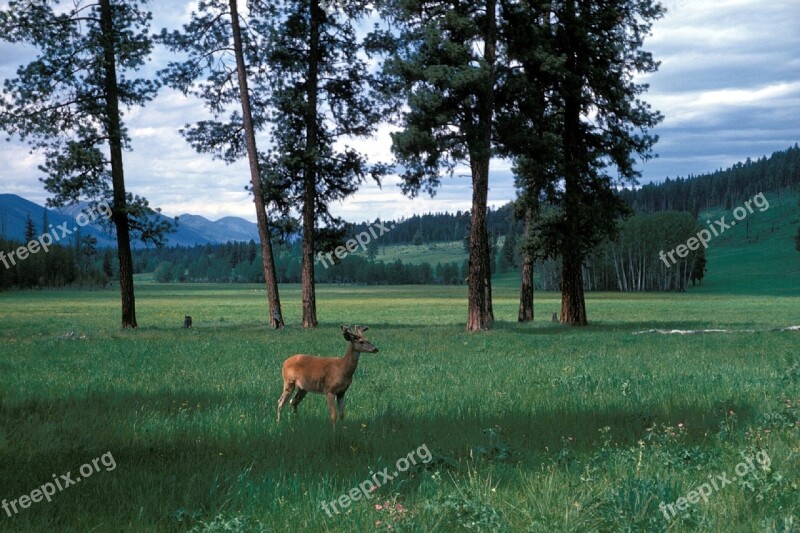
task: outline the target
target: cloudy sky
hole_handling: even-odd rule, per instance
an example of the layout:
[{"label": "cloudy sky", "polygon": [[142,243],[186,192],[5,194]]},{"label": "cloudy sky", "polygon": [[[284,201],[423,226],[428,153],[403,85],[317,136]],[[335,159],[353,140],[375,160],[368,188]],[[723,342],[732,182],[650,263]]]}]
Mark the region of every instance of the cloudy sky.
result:
[{"label": "cloudy sky", "polygon": [[[643,183],[711,171],[751,157],[756,158],[800,142],[800,6],[795,0],[664,0],[669,13],[655,24],[653,34],[645,45],[661,63],[659,71],[643,80],[651,85],[645,99],[666,116],[655,132],[661,137],[655,149],[659,157],[642,164]],[[134,151],[124,155],[128,191],[144,196],[170,216],[191,212],[214,220],[231,214],[255,221],[253,204],[244,189],[249,180],[245,163],[229,166],[194,152],[177,132],[181,125],[208,117],[198,102],[166,89],[146,107],[129,111],[126,116]],[[381,189],[370,183],[333,210],[348,220],[359,221],[376,217],[395,218],[421,212],[468,209],[472,193],[468,177],[446,179],[435,197],[404,198],[397,185],[397,177],[386,178]],[[41,204],[48,198],[38,179],[39,154],[29,154],[27,147],[14,141],[0,145],[0,193],[14,193]],[[176,0],[151,2],[156,28],[175,28],[187,20],[193,3]],[[495,161],[490,182],[490,204],[499,206],[514,198],[513,180],[507,162]],[[388,127],[382,127],[374,139],[352,143],[377,162],[390,160]],[[29,56],[30,51],[0,42],[0,78],[12,77],[18,65]],[[163,66],[171,57],[163,50],[158,50],[153,59],[152,69]]]}]

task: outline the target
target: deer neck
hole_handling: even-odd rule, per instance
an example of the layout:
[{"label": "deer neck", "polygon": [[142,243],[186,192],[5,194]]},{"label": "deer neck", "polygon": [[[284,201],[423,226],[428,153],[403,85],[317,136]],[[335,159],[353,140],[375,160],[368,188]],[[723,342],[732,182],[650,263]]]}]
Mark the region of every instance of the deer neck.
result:
[{"label": "deer neck", "polygon": [[358,365],[360,353],[354,349],[354,344],[351,342],[345,355],[343,359],[344,361],[344,370],[347,375],[352,376],[356,369]]}]

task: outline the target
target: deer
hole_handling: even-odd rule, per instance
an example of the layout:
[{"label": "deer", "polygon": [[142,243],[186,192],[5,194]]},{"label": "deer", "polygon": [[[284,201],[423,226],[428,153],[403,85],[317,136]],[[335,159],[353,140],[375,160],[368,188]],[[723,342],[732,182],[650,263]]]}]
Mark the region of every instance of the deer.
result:
[{"label": "deer", "polygon": [[360,353],[378,353],[378,348],[367,340],[363,335],[369,328],[356,325],[354,329],[342,324],[341,329],[345,340],[350,343],[344,357],[323,357],[301,354],[294,355],[285,360],[282,367],[283,391],[278,403],[276,423],[280,422],[280,415],[286,401],[297,388],[297,393],[290,401],[294,413],[297,413],[297,407],[308,392],[326,394],[331,421],[335,430],[337,419],[337,406],[339,420],[344,421],[345,407],[345,394],[350,386],[359,361]]}]

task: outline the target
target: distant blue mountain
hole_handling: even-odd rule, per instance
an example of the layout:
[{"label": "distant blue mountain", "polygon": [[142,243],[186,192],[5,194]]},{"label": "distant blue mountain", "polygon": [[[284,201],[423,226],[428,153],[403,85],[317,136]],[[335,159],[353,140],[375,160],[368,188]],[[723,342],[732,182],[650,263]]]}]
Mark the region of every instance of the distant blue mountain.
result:
[{"label": "distant blue mountain", "polygon": [[[36,236],[66,223],[69,230],[77,227],[76,217],[86,211],[86,205],[79,204],[58,210],[48,209],[14,194],[0,194],[0,238],[22,241],[24,237],[26,220],[30,217],[36,229]],[[259,240],[256,224],[237,217],[225,217],[214,222],[197,215],[185,214],[178,217],[178,224],[175,232],[169,234],[165,243],[169,246],[225,243],[231,241]],[[116,239],[111,229],[97,223],[102,220],[99,216],[96,221],[79,229],[80,235],[93,235],[98,241],[98,247],[116,246]],[[132,248],[140,248],[145,246],[140,240],[131,241]],[[163,219],[173,221],[171,218],[157,215]],[[47,228],[43,228],[46,213]],[[62,232],[57,229],[56,234],[60,236]],[[74,233],[65,239],[74,238]]]},{"label": "distant blue mountain", "polygon": [[192,231],[206,239],[206,242],[215,243],[222,243],[230,241],[248,241],[252,239],[258,243],[259,237],[257,225],[244,219],[236,217],[224,217],[216,221],[211,221],[199,215],[185,214],[179,215],[179,230],[183,230]]}]

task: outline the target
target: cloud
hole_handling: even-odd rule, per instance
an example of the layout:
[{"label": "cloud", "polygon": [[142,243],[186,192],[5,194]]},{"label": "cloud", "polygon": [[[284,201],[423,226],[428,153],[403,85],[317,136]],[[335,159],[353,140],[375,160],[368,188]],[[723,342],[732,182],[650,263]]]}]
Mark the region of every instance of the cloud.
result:
[{"label": "cloud", "polygon": [[665,115],[665,121],[653,131],[661,137],[655,148],[660,157],[643,165],[644,182],[662,180],[667,176],[697,174],[726,167],[747,157],[756,158],[788,147],[800,139],[800,59],[797,55],[800,45],[800,14],[794,1],[779,0],[767,3],[751,0],[700,1],[678,0],[667,4],[669,13],[654,25],[652,36],[644,45],[661,62],[660,71],[644,78],[651,88],[644,98]]},{"label": "cloud", "polygon": [[[655,24],[645,46],[662,64],[657,73],[639,78],[651,86],[643,98],[667,117],[654,131],[661,138],[655,149],[659,157],[642,164],[643,182],[716,170],[749,157],[755,158],[800,142],[800,103],[800,13],[794,0],[761,1],[749,0],[665,0],[670,12]],[[177,132],[182,125],[209,117],[201,104],[174,91],[164,90],[145,107],[126,111],[125,120],[131,134],[133,151],[124,154],[127,186],[131,192],[148,197],[152,206],[160,206],[165,214],[173,216],[188,212],[214,219],[229,215],[255,220],[252,199],[245,189],[250,177],[245,161],[230,166],[195,152]],[[399,177],[389,176],[381,189],[370,181],[353,196],[332,207],[332,211],[350,221],[407,216],[420,212],[470,209],[472,189],[469,177],[444,178],[435,198],[423,194],[413,200],[404,196],[398,187]],[[26,146],[16,142],[2,145],[0,155],[6,163],[0,167],[0,191],[16,193],[42,204],[47,196],[37,178],[41,156],[29,154]],[[180,28],[198,2],[164,1],[149,4],[154,13],[153,31]],[[498,206],[516,197],[509,162],[497,160],[492,165],[490,181],[490,204]],[[352,140],[347,143],[363,152],[372,162],[391,160],[390,126],[381,125],[373,138]],[[0,77],[13,76],[16,66],[32,57],[32,49],[0,42]],[[174,57],[158,46],[143,75],[150,75]],[[269,138],[260,136],[260,146],[266,148]]]}]

